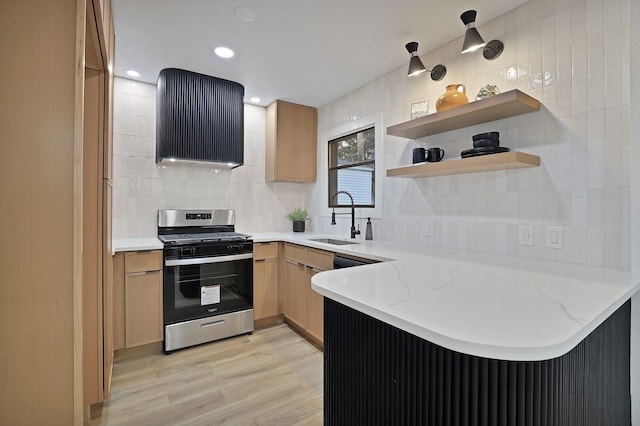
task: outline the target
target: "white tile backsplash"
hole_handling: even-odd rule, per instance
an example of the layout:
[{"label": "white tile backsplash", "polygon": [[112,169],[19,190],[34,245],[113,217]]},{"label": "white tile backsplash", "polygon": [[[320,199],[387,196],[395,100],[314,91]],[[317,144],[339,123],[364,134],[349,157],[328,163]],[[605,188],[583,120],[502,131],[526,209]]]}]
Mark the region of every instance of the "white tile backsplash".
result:
[{"label": "white tile backsplash", "polygon": [[[470,135],[485,131],[500,130],[502,145],[541,156],[541,167],[536,168],[421,179],[384,178],[383,218],[374,219],[379,230],[377,236],[396,241],[415,241],[419,244],[622,268],[630,268],[630,164],[630,149],[623,149],[629,142],[629,61],[627,0],[616,0],[610,5],[602,0],[532,0],[513,11],[478,28],[486,39],[498,38],[506,44],[504,54],[495,61],[485,61],[480,54],[460,55],[461,37],[421,57],[425,65],[444,63],[449,73],[441,82],[433,82],[428,77],[406,78],[406,64],[319,108],[319,135],[337,128],[354,116],[364,116],[382,111],[385,127],[408,120],[411,102],[429,100],[432,109],[447,84],[464,83],[471,101],[482,84],[497,84],[501,91],[517,88],[542,101],[541,111],[431,136],[416,141],[384,135],[384,168],[391,168],[409,164],[413,147],[439,146],[447,151],[446,160],[458,157],[460,151],[471,147]],[[563,226],[565,239],[563,249],[545,248],[545,226]],[[329,222],[330,218],[318,216],[323,206],[325,188],[313,185],[310,203],[316,221]],[[534,247],[517,246],[518,224],[531,224],[534,228]],[[425,219],[433,220],[436,232],[434,237],[424,237],[422,232],[406,232],[422,225]],[[394,232],[396,222],[405,230],[401,235]],[[325,225],[316,223],[316,229],[326,229]]]},{"label": "white tile backsplash", "polygon": [[232,208],[236,210],[236,229],[247,232],[288,231],[292,225],[283,217],[294,207],[306,207],[308,190],[305,184],[266,183],[264,158],[265,146],[265,108],[245,104],[245,165],[232,170],[218,169],[208,164],[155,163],[155,86],[116,77],[114,91],[114,169],[113,238],[129,238],[152,237],[157,234],[156,212],[160,209],[201,208]]}]

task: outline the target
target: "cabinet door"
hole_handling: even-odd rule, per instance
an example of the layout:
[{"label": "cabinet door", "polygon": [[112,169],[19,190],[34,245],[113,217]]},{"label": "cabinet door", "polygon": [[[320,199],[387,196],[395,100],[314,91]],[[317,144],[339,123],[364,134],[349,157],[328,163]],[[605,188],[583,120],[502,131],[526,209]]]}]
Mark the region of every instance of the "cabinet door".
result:
[{"label": "cabinet door", "polygon": [[267,181],[302,182],[314,182],[316,178],[317,113],[315,108],[280,101],[276,101],[267,107],[266,122],[265,176]]},{"label": "cabinet door", "polygon": [[307,302],[307,332],[321,342],[323,342],[323,332],[324,310],[324,300],[323,296],[315,291],[311,287],[311,278],[317,273],[322,271],[311,267],[306,267],[306,278],[308,287]]},{"label": "cabinet door", "polygon": [[272,258],[270,259],[258,259],[254,260],[254,319],[259,319],[277,315],[278,311],[278,258]]},{"label": "cabinet door", "polygon": [[306,329],[307,315],[307,291],[308,287],[306,274],[305,265],[293,261],[289,259],[285,259],[285,315],[287,319],[303,330]]},{"label": "cabinet door", "polygon": [[113,258],[113,351],[125,348],[125,253],[119,251]]},{"label": "cabinet door", "polygon": [[163,340],[162,295],[162,275],[160,271],[150,271],[152,272],[131,273],[126,275],[125,280],[125,336],[127,348]]},{"label": "cabinet door", "polygon": [[317,111],[311,107],[299,106],[296,111],[297,135],[296,139],[298,144],[298,150],[296,159],[297,169],[297,179],[302,182],[315,182],[316,178],[317,120]]},{"label": "cabinet door", "polygon": [[298,135],[297,110],[298,106],[290,103],[278,101],[277,108],[277,115],[276,136],[277,140],[276,175],[276,180],[291,181],[297,181],[299,177],[299,168],[298,164],[301,153],[300,145]]}]

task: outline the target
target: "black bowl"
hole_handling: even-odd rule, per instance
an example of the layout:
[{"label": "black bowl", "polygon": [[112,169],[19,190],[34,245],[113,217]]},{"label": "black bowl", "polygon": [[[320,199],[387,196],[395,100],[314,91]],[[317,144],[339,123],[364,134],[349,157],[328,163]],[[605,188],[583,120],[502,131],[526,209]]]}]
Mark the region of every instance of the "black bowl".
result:
[{"label": "black bowl", "polygon": [[497,139],[479,139],[473,141],[473,147],[476,148],[491,148],[498,147],[499,145],[499,140]]},{"label": "black bowl", "polygon": [[473,141],[475,141],[481,139],[488,139],[499,140],[499,132],[485,132],[487,133],[483,133],[477,134],[472,136]]}]

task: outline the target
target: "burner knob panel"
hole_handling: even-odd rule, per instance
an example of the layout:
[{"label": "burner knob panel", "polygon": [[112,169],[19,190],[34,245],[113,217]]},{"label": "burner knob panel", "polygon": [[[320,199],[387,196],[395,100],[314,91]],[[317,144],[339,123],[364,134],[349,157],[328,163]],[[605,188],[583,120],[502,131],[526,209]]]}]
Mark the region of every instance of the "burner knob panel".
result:
[{"label": "burner knob panel", "polygon": [[177,249],[177,251],[179,256],[195,255],[196,251],[196,248],[194,247],[181,247]]}]

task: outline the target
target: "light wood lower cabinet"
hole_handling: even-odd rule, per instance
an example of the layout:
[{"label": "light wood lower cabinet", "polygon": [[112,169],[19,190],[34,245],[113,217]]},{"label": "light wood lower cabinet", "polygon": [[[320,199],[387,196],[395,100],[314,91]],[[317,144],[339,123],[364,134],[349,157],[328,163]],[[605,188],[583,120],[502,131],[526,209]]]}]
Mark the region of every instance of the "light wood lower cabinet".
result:
[{"label": "light wood lower cabinet", "polygon": [[308,289],[306,273],[306,265],[289,259],[285,258],[285,306],[284,313],[287,320],[302,330],[306,330],[307,322],[307,297]]},{"label": "light wood lower cabinet", "polygon": [[163,340],[162,317],[162,271],[153,271],[139,272],[126,274],[125,281],[125,340],[127,348]]},{"label": "light wood lower cabinet", "polygon": [[269,243],[254,243],[254,273],[253,290],[254,320],[259,320],[277,316],[281,314],[279,299],[279,293],[278,242],[271,242]]},{"label": "light wood lower cabinet", "polygon": [[114,310],[113,331],[115,350],[134,347],[163,340],[163,334],[162,261],[162,250],[157,250],[149,251],[117,253],[114,259],[114,292],[113,296]]},{"label": "light wood lower cabinet", "polygon": [[306,270],[307,279],[306,280],[309,285],[307,296],[307,325],[306,330],[310,335],[321,342],[324,340],[324,297],[311,288],[311,278],[317,273],[323,271],[309,266]]},{"label": "light wood lower cabinet", "polygon": [[323,342],[323,322],[324,298],[311,288],[311,279],[316,273],[333,269],[333,253],[304,247],[292,244],[285,243],[284,249],[285,287],[285,319],[312,341],[322,347]]}]

